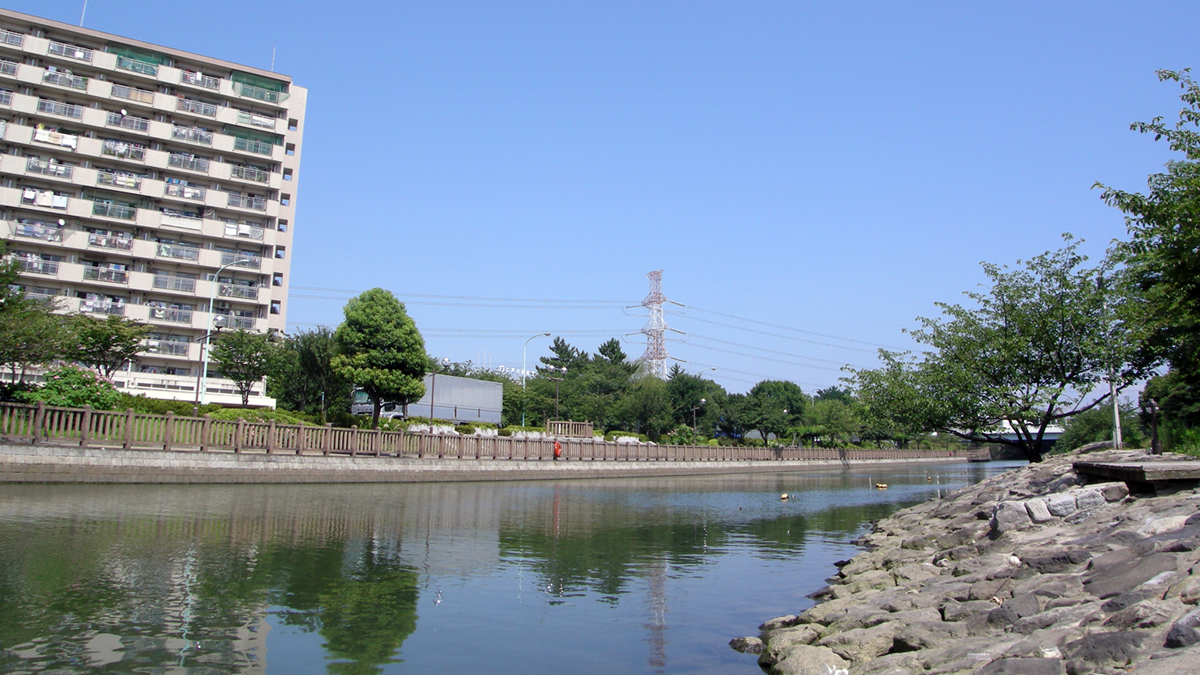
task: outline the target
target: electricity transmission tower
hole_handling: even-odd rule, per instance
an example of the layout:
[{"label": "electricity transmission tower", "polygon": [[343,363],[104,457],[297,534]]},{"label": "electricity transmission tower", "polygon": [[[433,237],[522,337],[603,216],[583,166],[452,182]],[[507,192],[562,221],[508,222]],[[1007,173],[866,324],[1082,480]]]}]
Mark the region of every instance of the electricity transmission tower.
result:
[{"label": "electricity transmission tower", "polygon": [[666,349],[664,335],[667,328],[664,316],[663,305],[667,302],[667,298],[662,292],[661,284],[662,280],[662,269],[647,274],[650,284],[650,292],[640,305],[649,310],[649,319],[641,331],[647,338],[647,347],[642,358],[648,373],[662,379],[666,379],[666,361],[669,357]]}]

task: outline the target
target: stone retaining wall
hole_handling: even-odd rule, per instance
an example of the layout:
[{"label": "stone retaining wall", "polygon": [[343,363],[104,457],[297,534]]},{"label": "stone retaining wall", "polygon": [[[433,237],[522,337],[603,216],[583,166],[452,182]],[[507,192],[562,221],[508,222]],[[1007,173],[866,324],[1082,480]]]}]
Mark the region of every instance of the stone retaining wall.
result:
[{"label": "stone retaining wall", "polygon": [[806,469],[839,469],[851,466],[962,461],[956,458],[896,460],[813,461],[669,462],[490,460],[389,458],[216,452],[179,452],[17,445],[0,445],[0,482],[107,483],[321,483],[519,480],[688,475],[770,472]]}]

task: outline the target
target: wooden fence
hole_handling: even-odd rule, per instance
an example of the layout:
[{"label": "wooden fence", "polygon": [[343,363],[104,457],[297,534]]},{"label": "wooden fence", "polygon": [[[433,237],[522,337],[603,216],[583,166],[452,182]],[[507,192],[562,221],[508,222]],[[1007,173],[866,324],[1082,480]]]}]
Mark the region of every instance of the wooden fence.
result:
[{"label": "wooden fence", "polygon": [[562,461],[703,461],[806,460],[896,460],[939,457],[965,458],[964,451],[930,451],[890,449],[832,449],[654,445],[609,442],[579,438],[548,438],[526,439],[496,436],[459,436],[299,425],[218,420],[209,418],[146,414],[55,407],[0,403],[0,441],[64,446],[159,450],[219,451],[386,457],[518,460],[553,460],[555,443],[560,443]]}]

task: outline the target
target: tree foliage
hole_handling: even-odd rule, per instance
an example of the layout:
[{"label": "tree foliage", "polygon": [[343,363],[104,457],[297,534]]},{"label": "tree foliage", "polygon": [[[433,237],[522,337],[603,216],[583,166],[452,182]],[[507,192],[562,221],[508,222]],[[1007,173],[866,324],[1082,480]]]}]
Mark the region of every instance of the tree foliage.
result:
[{"label": "tree foliage", "polygon": [[95,372],[75,366],[67,365],[48,370],[45,374],[45,383],[39,388],[31,391],[21,392],[16,395],[16,399],[29,403],[42,402],[49,406],[79,408],[87,405],[99,410],[113,410],[122,401],[123,396],[110,381],[102,378]]},{"label": "tree foliage", "polygon": [[344,308],[344,322],[336,329],[335,338],[340,352],[331,360],[334,370],[343,378],[362,388],[373,403],[372,425],[377,424],[382,401],[391,401],[405,405],[419,400],[424,394],[423,380],[427,363],[424,342],[415,324],[392,293],[376,287],[350,300]]},{"label": "tree foliage", "polygon": [[353,383],[343,378],[333,366],[333,359],[337,352],[337,344],[332,330],[323,326],[285,337],[275,352],[268,376],[268,393],[277,399],[278,405],[296,411],[319,414],[324,422],[330,409],[337,410],[349,409]]},{"label": "tree foliage", "polygon": [[268,334],[253,332],[239,329],[220,334],[212,346],[211,358],[217,364],[222,374],[234,382],[242,398],[242,406],[248,405],[251,391],[254,384],[262,380],[269,371],[273,354],[273,347]]},{"label": "tree foliage", "polygon": [[152,328],[120,316],[110,315],[102,319],[82,314],[70,316],[70,326],[74,335],[73,347],[66,357],[95,369],[107,379],[111,379],[113,373],[121,369],[135,357],[147,349],[143,342]]}]

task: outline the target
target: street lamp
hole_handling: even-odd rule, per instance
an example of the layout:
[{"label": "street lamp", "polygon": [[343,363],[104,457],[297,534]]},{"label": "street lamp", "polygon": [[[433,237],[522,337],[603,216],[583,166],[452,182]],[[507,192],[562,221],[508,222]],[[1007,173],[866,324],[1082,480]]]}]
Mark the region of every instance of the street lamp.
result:
[{"label": "street lamp", "polygon": [[[527,347],[530,341],[538,337],[547,337],[552,334],[549,332],[545,332],[530,337],[525,341],[523,349],[522,372],[522,376],[521,380],[523,393],[526,387],[526,363]],[[523,405],[521,426],[525,427],[525,406],[524,395],[522,398]]]},{"label": "street lamp", "polygon": [[1161,443],[1158,432],[1158,414],[1160,411],[1159,405],[1155,399],[1148,399],[1141,404],[1142,411],[1150,416],[1151,428],[1152,435],[1151,442],[1151,454],[1156,455],[1162,455],[1162,450]]},{"label": "street lamp", "polygon": [[208,332],[203,336],[204,342],[201,357],[201,374],[199,380],[196,401],[197,408],[204,403],[204,390],[206,385],[208,362],[206,355],[209,350],[210,340],[216,320],[213,310],[216,290],[219,283],[219,274],[228,267],[254,261],[250,259],[238,259],[221,266],[214,275],[210,291],[210,297],[208,306],[209,318],[209,325],[205,328]]},{"label": "street lamp", "polygon": [[698,406],[692,408],[691,412],[693,413],[693,432],[696,433],[697,431],[697,410],[702,407],[706,404],[706,399],[701,398]]},{"label": "street lamp", "polygon": [[[555,382],[556,392],[556,402],[555,415],[556,421],[559,417],[559,385],[563,380],[565,378],[551,377],[545,378]],[[567,369],[564,365],[561,369],[555,369],[555,372],[560,372],[565,376]]]},{"label": "street lamp", "polygon": [[[212,332],[207,332],[203,335],[194,339],[194,342],[205,341],[202,346],[200,355],[202,362],[206,362],[206,352],[208,345],[207,339],[212,335],[219,333],[224,327],[225,322],[224,317],[218,316],[213,318],[212,322],[215,326]],[[203,370],[198,368],[197,373],[197,380],[196,395],[194,403],[193,416],[199,416],[200,397],[202,389],[201,384],[201,377]]]},{"label": "street lamp", "polygon": [[[431,374],[430,401],[430,414],[431,426],[435,417],[434,412],[435,389],[436,385],[436,375],[438,371],[435,369]],[[448,357],[444,357],[441,361],[436,363],[443,371],[450,362]]]}]

